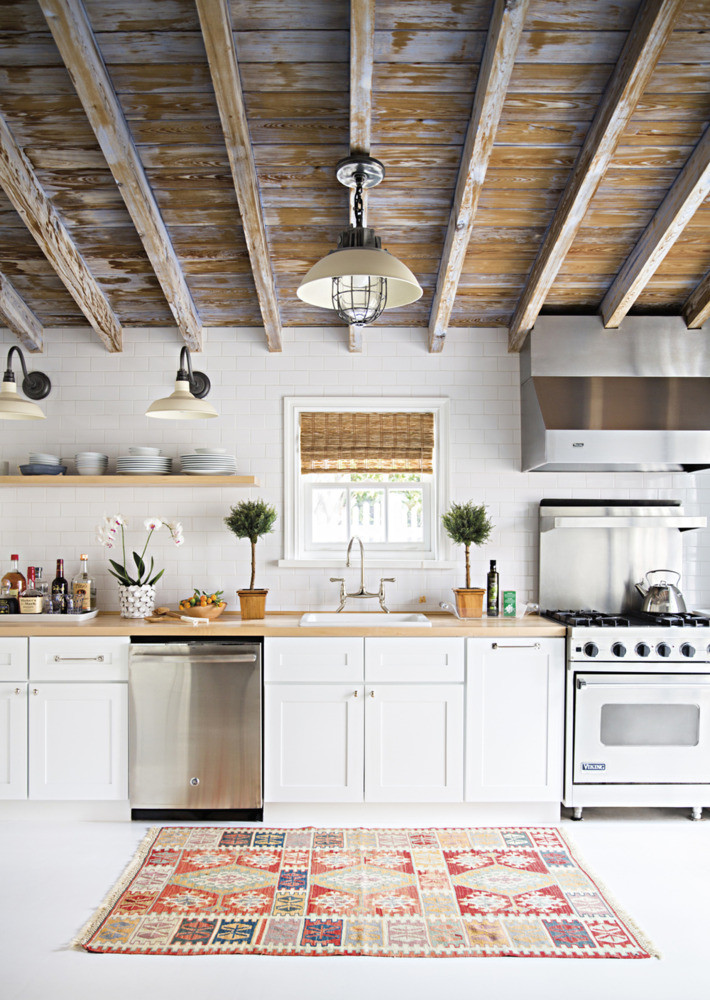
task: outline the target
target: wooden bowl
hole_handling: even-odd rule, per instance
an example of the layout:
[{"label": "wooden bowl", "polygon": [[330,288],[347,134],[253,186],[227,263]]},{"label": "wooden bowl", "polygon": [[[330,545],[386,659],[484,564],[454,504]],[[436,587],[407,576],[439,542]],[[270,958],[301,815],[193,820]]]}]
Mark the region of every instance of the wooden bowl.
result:
[{"label": "wooden bowl", "polygon": [[189,617],[199,618],[213,620],[219,617],[226,608],[226,604],[220,606],[218,605],[194,606],[183,611],[178,608],[179,614]]}]

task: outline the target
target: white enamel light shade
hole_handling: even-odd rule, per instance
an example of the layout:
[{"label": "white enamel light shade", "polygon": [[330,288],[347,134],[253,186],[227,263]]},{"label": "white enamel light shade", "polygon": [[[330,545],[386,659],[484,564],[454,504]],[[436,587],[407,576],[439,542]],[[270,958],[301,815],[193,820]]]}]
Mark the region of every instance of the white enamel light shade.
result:
[{"label": "white enamel light shade", "polygon": [[18,395],[16,383],[3,381],[0,391],[0,419],[17,420],[27,420],[46,419],[46,415],[37,404]]},{"label": "white enamel light shade", "polygon": [[157,400],[150,405],[145,415],[149,417],[165,419],[202,419],[218,417],[218,413],[211,404],[202,399],[196,398],[190,391],[190,382],[178,379],[175,383],[175,390],[170,396]]},{"label": "white enamel light shade", "polygon": [[298,298],[311,305],[332,310],[333,279],[347,276],[380,277],[387,279],[387,300],[384,308],[389,309],[407,305],[419,299],[423,292],[414,274],[401,261],[384,250],[367,247],[361,248],[357,247],[333,251],[312,266],[297,290]]}]

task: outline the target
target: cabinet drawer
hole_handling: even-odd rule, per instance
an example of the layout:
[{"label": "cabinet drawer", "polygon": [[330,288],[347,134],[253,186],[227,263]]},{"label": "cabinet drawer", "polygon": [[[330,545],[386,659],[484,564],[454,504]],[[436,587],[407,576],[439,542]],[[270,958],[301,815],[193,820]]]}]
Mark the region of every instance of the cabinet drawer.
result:
[{"label": "cabinet drawer", "polygon": [[417,681],[434,683],[451,682],[464,682],[464,640],[456,638],[449,639],[433,638],[366,638],[365,643],[365,677],[368,682],[382,681],[407,682]]},{"label": "cabinet drawer", "polygon": [[270,638],[266,637],[264,651],[264,672],[265,682],[286,681],[294,682],[305,681],[322,682],[363,681],[363,638]]},{"label": "cabinet drawer", "polygon": [[29,639],[29,675],[31,680],[42,681],[60,681],[64,680],[87,681],[122,681],[128,679],[128,652],[130,644],[128,637],[44,637]]},{"label": "cabinet drawer", "polygon": [[28,676],[28,638],[16,637],[18,638],[0,638],[0,681],[26,680]]}]

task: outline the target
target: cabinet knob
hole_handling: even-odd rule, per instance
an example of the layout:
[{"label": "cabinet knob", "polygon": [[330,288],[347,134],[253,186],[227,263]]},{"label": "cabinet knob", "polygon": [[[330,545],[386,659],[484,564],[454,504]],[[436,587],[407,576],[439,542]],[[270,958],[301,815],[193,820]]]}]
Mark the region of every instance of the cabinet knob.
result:
[{"label": "cabinet knob", "polygon": [[196,777],[192,777],[189,782],[190,785],[194,787],[199,786],[200,782],[200,779]]},{"label": "cabinet knob", "polygon": [[39,692],[37,688],[33,688],[32,690],[32,694],[36,696]]},{"label": "cabinet knob", "polygon": [[22,692],[22,688],[18,687],[14,690],[15,695],[20,695]]},{"label": "cabinet knob", "polygon": [[358,689],[354,690],[353,695],[354,698],[358,698]]},{"label": "cabinet knob", "polygon": [[373,700],[375,698],[375,694],[374,690],[371,690],[370,692],[370,696]]}]

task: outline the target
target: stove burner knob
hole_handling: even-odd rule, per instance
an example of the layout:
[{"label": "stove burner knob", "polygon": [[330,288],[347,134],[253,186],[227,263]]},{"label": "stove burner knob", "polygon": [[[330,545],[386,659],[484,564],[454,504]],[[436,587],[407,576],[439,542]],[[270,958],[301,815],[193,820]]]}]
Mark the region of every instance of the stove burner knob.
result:
[{"label": "stove burner knob", "polygon": [[651,651],[649,645],[642,642],[635,647],[635,651],[638,656],[643,657],[648,657]]},{"label": "stove burner knob", "polygon": [[680,651],[684,657],[691,658],[695,655],[696,650],[692,645],[688,643],[681,644]]},{"label": "stove burner knob", "polygon": [[618,642],[612,645],[611,650],[613,655],[617,657],[621,657],[625,656],[627,651],[625,646],[622,643]]},{"label": "stove burner knob", "polygon": [[657,654],[662,657],[665,658],[669,657],[671,652],[671,648],[668,644],[663,642],[658,645],[656,649]]},{"label": "stove burner knob", "polygon": [[598,647],[595,643],[589,642],[584,645],[584,654],[590,657],[596,657],[599,651]]}]

